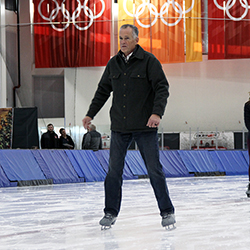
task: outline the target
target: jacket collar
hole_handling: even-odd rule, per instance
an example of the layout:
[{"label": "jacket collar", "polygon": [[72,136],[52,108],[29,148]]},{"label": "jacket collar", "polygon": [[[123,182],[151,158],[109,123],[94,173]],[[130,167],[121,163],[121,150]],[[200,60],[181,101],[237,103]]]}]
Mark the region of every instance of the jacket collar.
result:
[{"label": "jacket collar", "polygon": [[[135,57],[139,59],[143,59],[144,57],[144,49],[138,44],[137,44],[135,49],[131,57],[131,58],[134,57]],[[121,50],[117,53],[121,56],[122,56],[123,52],[122,54]]]},{"label": "jacket collar", "polygon": [[143,59],[144,57],[144,50],[141,46],[137,44],[133,55],[139,59]]}]

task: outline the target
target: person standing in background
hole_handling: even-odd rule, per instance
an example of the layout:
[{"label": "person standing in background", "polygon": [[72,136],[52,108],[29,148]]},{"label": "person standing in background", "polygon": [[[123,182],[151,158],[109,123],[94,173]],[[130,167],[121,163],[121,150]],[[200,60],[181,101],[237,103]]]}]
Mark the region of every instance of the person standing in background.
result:
[{"label": "person standing in background", "polygon": [[58,149],[59,147],[59,141],[58,136],[54,131],[54,127],[51,123],[47,125],[47,132],[43,133],[41,139],[41,148],[44,149]]},{"label": "person standing in background", "polygon": [[95,150],[95,151],[101,149],[102,149],[102,140],[101,135],[100,133],[96,131],[96,126],[94,124],[90,124],[87,128],[88,132],[85,134],[84,134],[82,142],[82,149],[86,149]]},{"label": "person standing in background", "polygon": [[249,162],[248,177],[249,181],[246,193],[248,198],[249,196],[250,198],[250,98],[249,101],[246,102],[244,106],[244,119],[245,125],[248,130],[247,144],[248,148]]},{"label": "person standing in background", "polygon": [[71,137],[70,136],[66,134],[66,132],[64,128],[61,128],[59,131],[61,135],[59,139],[60,144],[60,148],[65,149],[74,149],[74,145],[75,146],[73,141]]}]

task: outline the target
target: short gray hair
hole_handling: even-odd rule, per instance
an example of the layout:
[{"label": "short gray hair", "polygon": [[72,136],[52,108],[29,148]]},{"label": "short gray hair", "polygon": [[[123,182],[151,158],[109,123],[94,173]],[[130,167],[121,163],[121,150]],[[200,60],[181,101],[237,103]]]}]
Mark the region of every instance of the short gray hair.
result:
[{"label": "short gray hair", "polygon": [[94,124],[90,124],[89,127],[91,130],[96,130],[96,126]]},{"label": "short gray hair", "polygon": [[133,30],[132,31],[134,39],[138,37],[139,33],[139,31],[137,27],[133,25],[129,24],[125,24],[121,26],[120,29],[125,29],[129,27]]}]

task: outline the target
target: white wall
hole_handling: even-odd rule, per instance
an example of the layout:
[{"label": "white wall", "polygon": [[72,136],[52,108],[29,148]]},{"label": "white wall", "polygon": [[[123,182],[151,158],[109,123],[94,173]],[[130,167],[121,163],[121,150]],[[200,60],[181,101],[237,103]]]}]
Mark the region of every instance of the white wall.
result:
[{"label": "white wall", "polygon": [[[248,99],[250,88],[250,59],[232,60],[208,60],[205,55],[202,62],[162,65],[170,84],[170,96],[166,111],[161,123],[164,132],[175,132],[188,131],[190,127],[196,131],[198,126],[200,131],[215,131],[216,127],[220,131],[241,131],[244,126],[243,113],[243,108],[244,104]],[[104,67],[89,68],[65,69],[65,116],[66,124],[71,124],[77,126],[82,126],[81,121],[85,115],[103,71]],[[103,133],[109,132],[109,110],[111,103],[111,97],[95,118],[93,122]]]},{"label": "white wall", "polygon": [[[243,114],[243,109],[244,103],[248,100],[250,88],[250,73],[249,69],[250,63],[250,59],[232,60],[208,60],[204,57],[203,62],[193,63],[174,64],[164,65],[164,69],[169,80],[171,86],[170,90],[171,94],[165,117],[163,120],[164,128],[168,131],[181,131],[185,130],[187,126],[193,128],[199,127],[201,130],[214,131],[217,126],[220,131],[231,131],[241,130],[244,125]],[[186,120],[188,124],[185,124]]]},{"label": "white wall", "polygon": [[[82,126],[82,120],[85,116],[87,112],[90,103],[93,97],[99,81],[103,72],[104,67],[87,67],[85,68],[79,68],[73,69],[67,68],[64,73],[65,77],[65,113],[66,127],[70,124],[74,126]],[[97,125],[99,132],[105,133],[109,132],[109,110],[111,103],[111,98],[110,97],[102,109],[94,119],[93,123]]]}]

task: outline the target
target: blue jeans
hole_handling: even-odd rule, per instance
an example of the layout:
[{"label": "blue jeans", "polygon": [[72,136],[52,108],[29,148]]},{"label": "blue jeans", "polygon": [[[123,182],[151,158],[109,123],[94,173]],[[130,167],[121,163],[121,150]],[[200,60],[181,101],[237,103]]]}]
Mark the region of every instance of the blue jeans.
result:
[{"label": "blue jeans", "polygon": [[148,132],[140,132],[126,133],[116,132],[112,131],[111,138],[110,152],[109,165],[109,170],[104,183],[105,189],[105,204],[104,213],[111,213],[117,216],[120,210],[122,194],[122,184],[123,180],[122,177],[125,157],[128,149],[133,139],[137,142],[138,147],[146,166],[150,180],[151,185],[152,185],[161,215],[165,213],[174,213],[174,208],[170,199],[165,177],[165,176],[162,170],[162,166],[159,160],[159,151],[157,131],[153,130]]}]

